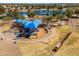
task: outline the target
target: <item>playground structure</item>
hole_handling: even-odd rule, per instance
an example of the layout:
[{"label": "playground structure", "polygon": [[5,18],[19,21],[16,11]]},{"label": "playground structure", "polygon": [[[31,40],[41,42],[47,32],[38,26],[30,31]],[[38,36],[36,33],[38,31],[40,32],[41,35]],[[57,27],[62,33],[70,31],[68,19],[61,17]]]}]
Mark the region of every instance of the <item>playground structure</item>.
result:
[{"label": "playground structure", "polygon": [[15,19],[15,21],[12,27],[14,27],[18,29],[17,37],[24,37],[28,38],[32,35],[36,35],[37,38],[37,33],[39,30],[38,31],[39,26],[43,23],[42,22],[40,19],[36,19],[31,21],[32,20],[25,20],[19,19]]}]

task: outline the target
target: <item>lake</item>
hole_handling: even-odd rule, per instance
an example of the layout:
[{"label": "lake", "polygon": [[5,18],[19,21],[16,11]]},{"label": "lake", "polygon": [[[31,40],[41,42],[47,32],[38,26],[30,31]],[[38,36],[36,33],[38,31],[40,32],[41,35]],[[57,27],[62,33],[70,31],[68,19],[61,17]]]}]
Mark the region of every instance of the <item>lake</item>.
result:
[{"label": "lake", "polygon": [[[54,15],[58,13],[59,15],[60,13],[64,14],[64,11],[62,10],[56,10],[58,11],[52,10],[36,10],[32,11],[34,12],[38,15],[45,15],[43,16],[48,15]],[[30,13],[26,12],[20,12],[21,15],[28,15]]]}]

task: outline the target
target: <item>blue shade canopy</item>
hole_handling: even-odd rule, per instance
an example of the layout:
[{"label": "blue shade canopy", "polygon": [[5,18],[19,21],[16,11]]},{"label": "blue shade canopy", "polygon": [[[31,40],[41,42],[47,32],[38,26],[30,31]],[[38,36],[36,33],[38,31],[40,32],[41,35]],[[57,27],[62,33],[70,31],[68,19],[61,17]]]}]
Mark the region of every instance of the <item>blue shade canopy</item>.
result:
[{"label": "blue shade canopy", "polygon": [[27,25],[27,28],[36,29],[37,29],[40,24],[42,24],[41,20],[39,19],[37,19],[31,22],[31,23]]},{"label": "blue shade canopy", "polygon": [[42,21],[39,19],[35,19],[33,22],[36,28],[41,24],[42,24]]},{"label": "blue shade canopy", "polygon": [[24,23],[24,28],[28,28],[26,27],[31,23],[33,22],[28,20]]},{"label": "blue shade canopy", "polygon": [[36,27],[34,23],[33,22],[28,25],[27,26],[26,28],[36,29]]},{"label": "blue shade canopy", "polygon": [[40,24],[42,24],[41,20],[40,19],[36,19],[32,21],[28,20],[16,19],[16,22],[22,24],[24,28],[26,28],[37,29]]},{"label": "blue shade canopy", "polygon": [[30,23],[32,22],[29,20],[24,20],[20,23],[23,24],[25,26],[29,24]]},{"label": "blue shade canopy", "polygon": [[30,23],[32,22],[28,20],[16,19],[15,23],[16,22],[19,23],[24,25],[24,26],[29,24]]}]

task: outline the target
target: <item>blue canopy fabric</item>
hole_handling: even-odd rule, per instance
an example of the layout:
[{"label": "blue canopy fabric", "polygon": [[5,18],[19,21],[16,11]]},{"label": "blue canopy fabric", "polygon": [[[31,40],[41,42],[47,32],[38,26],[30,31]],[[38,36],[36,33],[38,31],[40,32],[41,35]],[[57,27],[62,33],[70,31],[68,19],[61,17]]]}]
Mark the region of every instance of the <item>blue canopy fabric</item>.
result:
[{"label": "blue canopy fabric", "polygon": [[16,22],[24,25],[27,25],[32,22],[28,20],[16,19],[15,23]]},{"label": "blue canopy fabric", "polygon": [[16,19],[16,22],[19,23],[23,24],[24,28],[26,28],[37,29],[40,24],[42,24],[42,23],[40,19],[36,19],[32,21],[28,20]]},{"label": "blue canopy fabric", "polygon": [[28,28],[26,27],[31,23],[33,22],[28,20],[24,23],[24,28]]},{"label": "blue canopy fabric", "polygon": [[30,23],[27,27],[27,28],[36,29],[36,27],[34,23]]},{"label": "blue canopy fabric", "polygon": [[24,20],[18,19],[16,19],[17,24],[18,23],[20,23]]},{"label": "blue canopy fabric", "polygon": [[37,29],[40,24],[42,24],[41,20],[39,19],[35,19],[37,20],[33,20],[28,26],[27,24],[27,28],[36,29]]},{"label": "blue canopy fabric", "polygon": [[34,24],[36,28],[41,24],[42,24],[41,20],[39,19],[37,19],[33,21]]}]

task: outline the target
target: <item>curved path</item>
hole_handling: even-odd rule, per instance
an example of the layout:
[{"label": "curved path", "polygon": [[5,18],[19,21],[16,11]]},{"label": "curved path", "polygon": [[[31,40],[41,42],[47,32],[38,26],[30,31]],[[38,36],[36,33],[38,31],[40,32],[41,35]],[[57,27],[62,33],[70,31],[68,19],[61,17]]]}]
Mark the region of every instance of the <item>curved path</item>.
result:
[{"label": "curved path", "polygon": [[[46,34],[45,36],[40,38],[41,39],[31,40],[25,40],[27,41],[21,40],[19,43],[19,47],[23,55],[28,55],[33,56],[31,55],[36,55],[44,53],[47,54],[48,52],[48,50],[45,50],[48,46],[49,41],[53,39],[56,35],[56,29],[54,28],[52,28],[50,32],[51,33]],[[19,41],[18,39],[17,43]]]},{"label": "curved path", "polygon": [[[12,40],[15,38],[15,37],[13,33],[12,33],[7,32],[3,34],[4,38],[4,40],[0,40],[0,44],[1,42],[0,47],[0,55],[10,56],[11,54],[11,56],[16,55],[22,55],[22,51],[20,49],[17,44],[14,44],[15,41],[17,42],[21,40]],[[42,43],[47,42],[51,39],[56,35],[56,29],[54,28],[52,28],[50,32],[51,33],[49,33],[42,37],[36,40],[28,40],[24,41],[26,40],[22,40],[20,41],[27,44],[28,43],[33,43],[37,44],[38,43]]]},{"label": "curved path", "polygon": [[[55,28],[51,28],[50,33],[49,33],[42,37],[35,40],[25,40],[27,41],[23,40],[25,41],[21,40],[21,42],[28,43],[36,43],[47,42],[53,38],[56,34],[56,29]],[[18,39],[18,41],[19,41],[19,40]]]}]

